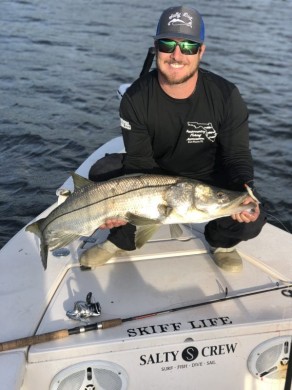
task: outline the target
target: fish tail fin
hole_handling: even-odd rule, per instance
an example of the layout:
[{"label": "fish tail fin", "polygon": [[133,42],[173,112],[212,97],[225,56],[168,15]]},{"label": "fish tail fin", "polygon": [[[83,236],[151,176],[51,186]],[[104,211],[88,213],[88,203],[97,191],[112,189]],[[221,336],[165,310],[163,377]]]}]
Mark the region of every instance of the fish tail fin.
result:
[{"label": "fish tail fin", "polygon": [[42,239],[40,247],[40,251],[41,259],[44,269],[45,271],[47,267],[48,248],[48,245],[44,244]]},{"label": "fish tail fin", "polygon": [[31,225],[26,226],[25,231],[27,231],[31,232],[35,234],[36,234],[40,239],[42,235],[40,227],[41,222],[45,219],[41,219],[37,221],[30,224]]},{"label": "fish tail fin", "polygon": [[40,227],[41,224],[44,219],[37,220],[39,221],[34,222],[26,227],[25,230],[35,234],[40,238],[40,254],[42,263],[45,270],[46,270],[47,266],[48,246],[45,242],[45,239],[43,235],[42,231]]}]

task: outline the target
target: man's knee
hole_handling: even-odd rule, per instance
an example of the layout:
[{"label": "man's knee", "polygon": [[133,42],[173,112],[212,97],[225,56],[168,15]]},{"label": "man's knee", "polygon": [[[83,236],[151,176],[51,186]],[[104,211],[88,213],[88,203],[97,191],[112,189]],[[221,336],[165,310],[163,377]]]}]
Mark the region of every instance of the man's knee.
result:
[{"label": "man's knee", "polygon": [[242,240],[248,240],[254,238],[259,235],[263,227],[267,221],[267,216],[265,211],[262,207],[261,210],[260,214],[258,218],[255,222],[246,223],[242,224],[243,225],[243,236]]},{"label": "man's knee", "polygon": [[254,238],[259,235],[267,219],[265,210],[261,207],[261,212],[258,218],[255,222],[245,223],[240,223],[234,220],[230,217],[226,217],[211,221],[206,225],[205,230],[205,237],[211,246],[217,247],[220,246],[227,248],[236,245],[241,241],[245,241]]}]

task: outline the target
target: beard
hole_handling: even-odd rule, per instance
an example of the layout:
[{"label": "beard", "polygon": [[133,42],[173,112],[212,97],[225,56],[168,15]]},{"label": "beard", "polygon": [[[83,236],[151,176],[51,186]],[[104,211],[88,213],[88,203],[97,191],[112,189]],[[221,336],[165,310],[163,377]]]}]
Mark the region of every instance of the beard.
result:
[{"label": "beard", "polygon": [[[159,64],[156,58],[156,66],[158,70],[158,71],[163,78],[165,82],[169,85],[177,85],[182,84],[186,82],[190,79],[197,73],[199,66],[197,66],[190,70],[189,73],[186,74],[180,78],[177,78],[177,76],[173,76],[163,71],[159,65]],[[168,64],[171,63],[176,64],[174,63],[179,64],[179,62],[175,61],[170,61],[172,62],[168,62]]]}]

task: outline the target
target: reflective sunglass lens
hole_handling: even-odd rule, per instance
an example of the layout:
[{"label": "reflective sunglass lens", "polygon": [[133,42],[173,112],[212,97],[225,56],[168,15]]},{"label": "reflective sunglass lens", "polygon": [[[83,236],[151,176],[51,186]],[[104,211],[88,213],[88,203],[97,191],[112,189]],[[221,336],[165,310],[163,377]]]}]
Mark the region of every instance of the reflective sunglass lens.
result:
[{"label": "reflective sunglass lens", "polygon": [[176,42],[175,41],[167,40],[159,40],[158,43],[158,47],[159,51],[166,53],[171,53],[175,50],[176,44]]},{"label": "reflective sunglass lens", "polygon": [[188,55],[192,55],[197,54],[200,46],[200,44],[196,42],[188,41],[177,42],[177,41],[165,39],[161,39],[157,41],[157,46],[159,51],[161,52],[168,53],[172,53],[175,49],[178,44],[179,46],[182,54]]},{"label": "reflective sunglass lens", "polygon": [[179,46],[180,46],[181,51],[183,54],[190,55],[197,54],[198,51],[200,46],[198,43],[192,42],[180,42]]}]

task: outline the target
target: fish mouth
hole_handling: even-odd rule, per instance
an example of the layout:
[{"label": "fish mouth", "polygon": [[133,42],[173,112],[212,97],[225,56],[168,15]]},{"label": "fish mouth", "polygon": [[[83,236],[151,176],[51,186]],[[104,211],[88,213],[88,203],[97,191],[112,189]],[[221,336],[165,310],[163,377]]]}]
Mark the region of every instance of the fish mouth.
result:
[{"label": "fish mouth", "polygon": [[[253,193],[252,189],[246,184],[245,183],[245,187],[247,191],[248,192],[238,199],[240,203],[239,206],[241,209],[242,207],[242,211],[249,211],[250,213],[254,213],[256,208],[260,203],[260,202],[256,196]],[[247,204],[243,204],[243,203],[248,197],[253,199],[253,202],[251,202]]]},{"label": "fish mouth", "polygon": [[197,205],[197,209],[201,211],[206,212],[210,215],[218,216],[219,217],[228,216],[239,213],[243,211],[247,211],[251,213],[253,213],[254,212],[257,205],[256,201],[248,203],[249,204],[243,204],[245,200],[249,197],[249,194],[247,193],[235,199],[224,204],[203,205]]},{"label": "fish mouth", "polygon": [[244,211],[248,211],[252,213],[255,212],[255,207],[256,209],[257,205],[256,201],[248,203],[249,204],[244,204],[244,201],[250,196],[247,192],[247,194],[245,194],[239,198],[230,203],[224,207],[223,208],[224,211],[230,210],[230,213],[232,210],[232,214],[240,213],[240,212]]}]

